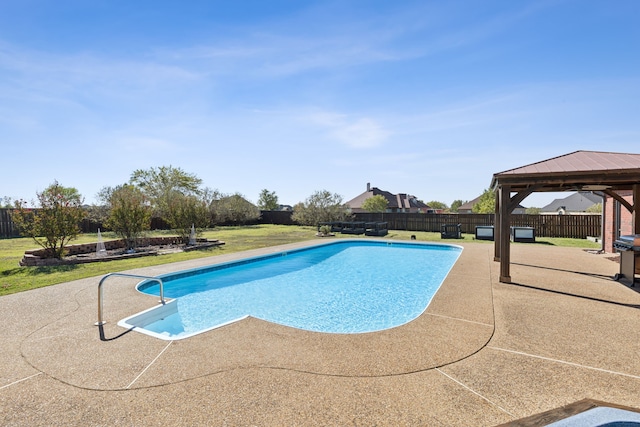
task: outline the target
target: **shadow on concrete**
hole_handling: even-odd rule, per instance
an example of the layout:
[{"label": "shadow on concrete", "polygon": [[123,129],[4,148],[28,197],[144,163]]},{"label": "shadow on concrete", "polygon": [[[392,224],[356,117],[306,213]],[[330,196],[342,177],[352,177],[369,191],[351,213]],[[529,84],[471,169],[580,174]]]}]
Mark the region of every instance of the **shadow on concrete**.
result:
[{"label": "shadow on concrete", "polygon": [[113,337],[107,338],[105,335],[104,326],[102,325],[98,325],[99,330],[100,340],[103,341],[107,342],[108,341],[112,341],[122,337],[123,336],[131,332],[134,329],[129,329]]},{"label": "shadow on concrete", "polygon": [[613,276],[586,272],[582,271],[569,270],[549,267],[529,264],[511,262],[512,265],[518,265],[527,267],[538,268],[548,270],[564,272],[598,278],[607,279],[612,279],[613,281]]},{"label": "shadow on concrete", "polygon": [[500,283],[507,286],[511,285],[536,290],[567,296],[579,298],[592,301],[605,303],[620,306],[637,309],[640,309],[640,304],[630,304],[618,302],[580,295],[561,291],[538,287],[530,285],[514,282],[510,283]]}]

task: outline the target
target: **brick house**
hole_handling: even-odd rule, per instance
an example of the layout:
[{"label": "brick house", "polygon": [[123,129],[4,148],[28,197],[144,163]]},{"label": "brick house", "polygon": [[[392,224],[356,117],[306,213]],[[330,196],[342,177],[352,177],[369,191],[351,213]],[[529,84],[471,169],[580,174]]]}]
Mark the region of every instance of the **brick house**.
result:
[{"label": "brick house", "polygon": [[376,195],[382,195],[388,202],[386,212],[391,213],[403,212],[412,213],[435,213],[435,210],[423,202],[419,200],[415,196],[404,193],[394,194],[376,187],[372,187],[368,182],[366,191],[345,203],[347,204],[353,213],[367,212],[361,208],[365,200]]},{"label": "brick house", "polygon": [[[613,248],[613,243],[619,236],[633,234],[633,222],[632,213],[624,206],[610,196],[605,195],[603,203],[603,250],[609,253],[616,252]],[[620,190],[615,192],[632,205],[633,205],[633,193],[630,189],[626,191]]]}]

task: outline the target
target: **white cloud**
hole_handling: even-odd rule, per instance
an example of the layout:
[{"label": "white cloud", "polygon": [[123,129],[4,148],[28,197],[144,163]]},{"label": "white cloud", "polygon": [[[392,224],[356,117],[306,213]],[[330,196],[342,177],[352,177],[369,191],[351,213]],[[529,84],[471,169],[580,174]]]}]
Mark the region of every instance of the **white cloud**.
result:
[{"label": "white cloud", "polygon": [[353,148],[371,148],[381,145],[389,135],[389,132],[385,131],[380,125],[373,120],[368,118],[362,118],[351,123],[347,123],[339,127],[332,132],[333,135],[347,145]]},{"label": "white cloud", "polygon": [[56,54],[34,50],[25,49],[5,43],[0,43],[0,73],[10,77],[13,89],[53,96],[83,95],[91,91],[106,96],[121,96],[130,97],[133,92],[143,92],[155,91],[162,86],[169,88],[175,87],[185,83],[190,84],[199,80],[201,75],[188,69],[174,64],[162,63],[147,59],[134,59],[102,55],[98,53],[72,53]]},{"label": "white cloud", "polygon": [[323,127],[329,136],[347,146],[356,149],[363,149],[377,147],[383,144],[390,134],[385,128],[373,119],[367,117],[353,118],[346,115],[328,112],[320,112],[310,115],[307,119],[312,122]]}]

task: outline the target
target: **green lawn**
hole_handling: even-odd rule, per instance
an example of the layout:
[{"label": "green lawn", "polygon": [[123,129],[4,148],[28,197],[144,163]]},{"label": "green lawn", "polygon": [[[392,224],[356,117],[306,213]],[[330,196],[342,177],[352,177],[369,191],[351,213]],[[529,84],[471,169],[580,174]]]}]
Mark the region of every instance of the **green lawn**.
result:
[{"label": "green lawn", "polygon": [[[19,262],[26,250],[38,248],[34,241],[28,238],[0,239],[0,296],[83,278],[103,275],[108,273],[161,264],[284,244],[315,239],[315,227],[284,226],[278,225],[257,225],[238,227],[219,227],[205,232],[202,237],[225,241],[225,245],[205,250],[98,263],[50,267],[20,267]],[[402,240],[410,240],[411,235],[416,235],[417,241],[442,241],[440,233],[391,230],[386,238]],[[537,238],[537,244],[546,244],[597,249],[601,245],[585,240],[571,239]],[[83,234],[70,243],[96,242],[97,234]],[[468,242],[474,241],[474,236],[470,234],[463,234],[463,241]],[[103,240],[115,239],[114,234],[103,233]],[[337,234],[334,238],[346,238],[355,236]],[[167,235],[169,232],[156,232],[152,235]],[[479,244],[493,244],[493,242],[478,241]],[[461,240],[446,240],[455,243]]]}]

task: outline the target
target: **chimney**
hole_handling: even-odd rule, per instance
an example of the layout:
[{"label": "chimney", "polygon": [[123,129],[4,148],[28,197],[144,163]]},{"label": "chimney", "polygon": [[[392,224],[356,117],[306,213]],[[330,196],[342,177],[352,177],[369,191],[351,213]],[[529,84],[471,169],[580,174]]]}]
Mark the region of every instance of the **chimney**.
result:
[{"label": "chimney", "polygon": [[371,183],[367,183],[367,192],[370,192],[371,191],[370,184]]}]

